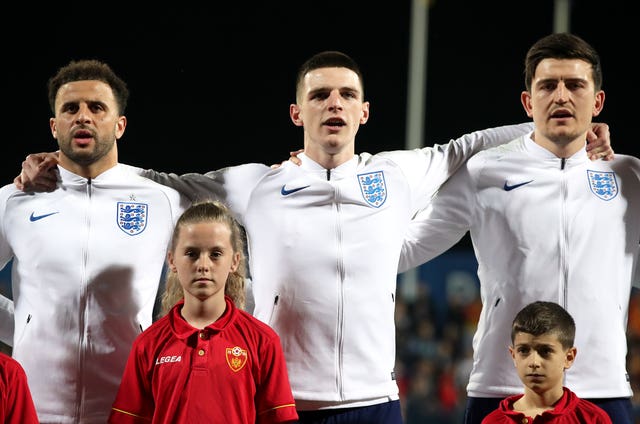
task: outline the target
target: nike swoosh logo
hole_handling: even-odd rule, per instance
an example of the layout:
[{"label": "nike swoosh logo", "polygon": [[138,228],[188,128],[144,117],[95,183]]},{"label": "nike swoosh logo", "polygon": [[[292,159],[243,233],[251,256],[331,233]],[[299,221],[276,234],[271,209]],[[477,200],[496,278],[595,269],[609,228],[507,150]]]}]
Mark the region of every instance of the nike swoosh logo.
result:
[{"label": "nike swoosh logo", "polygon": [[54,212],[46,214],[40,215],[34,215],[33,211],[32,213],[29,219],[30,219],[31,222],[34,222],[52,215],[59,213],[60,212]]},{"label": "nike swoosh logo", "polygon": [[505,181],[503,188],[506,191],[510,191],[519,187],[523,186],[532,182],[534,180],[530,180],[530,181],[523,182],[518,184],[510,185]]},{"label": "nike swoosh logo", "polygon": [[309,185],[295,188],[293,189],[288,190],[284,187],[286,187],[286,185],[283,185],[281,189],[281,194],[284,196],[286,196],[304,189],[309,187]]}]

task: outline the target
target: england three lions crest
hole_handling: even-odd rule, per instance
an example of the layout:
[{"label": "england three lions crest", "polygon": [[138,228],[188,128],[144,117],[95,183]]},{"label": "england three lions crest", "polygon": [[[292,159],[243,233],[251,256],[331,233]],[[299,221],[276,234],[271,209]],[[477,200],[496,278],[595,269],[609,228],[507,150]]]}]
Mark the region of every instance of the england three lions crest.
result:
[{"label": "england three lions crest", "polygon": [[358,180],[362,194],[366,202],[372,206],[378,208],[386,201],[387,193],[387,189],[385,183],[383,171],[374,172],[363,174],[358,174]]},{"label": "england three lions crest", "polygon": [[591,191],[598,197],[606,201],[610,200],[617,196],[619,190],[618,189],[617,181],[614,172],[607,172],[587,170]]},{"label": "england three lions crest", "polygon": [[117,220],[119,228],[127,234],[132,236],[140,234],[146,227],[148,219],[148,205],[146,204],[129,202],[117,202]]}]

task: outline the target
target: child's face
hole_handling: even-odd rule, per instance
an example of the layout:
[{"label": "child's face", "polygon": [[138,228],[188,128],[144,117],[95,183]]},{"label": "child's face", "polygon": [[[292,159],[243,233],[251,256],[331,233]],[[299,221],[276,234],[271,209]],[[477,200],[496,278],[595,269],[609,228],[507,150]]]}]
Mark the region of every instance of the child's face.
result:
[{"label": "child's face", "polygon": [[518,374],[525,387],[537,393],[541,393],[553,389],[561,388],[563,383],[564,371],[572,366],[576,353],[576,347],[564,349],[558,339],[556,334],[552,333],[536,336],[521,332],[515,335],[513,346],[509,348]]},{"label": "child's face", "polygon": [[184,291],[185,301],[190,297],[205,300],[214,295],[224,302],[224,290],[228,275],[237,269],[239,262],[240,254],[233,251],[231,243],[231,232],[227,225],[219,222],[200,222],[202,223],[186,224],[180,229],[179,236],[174,251],[168,254],[169,264],[176,272],[181,285]]}]

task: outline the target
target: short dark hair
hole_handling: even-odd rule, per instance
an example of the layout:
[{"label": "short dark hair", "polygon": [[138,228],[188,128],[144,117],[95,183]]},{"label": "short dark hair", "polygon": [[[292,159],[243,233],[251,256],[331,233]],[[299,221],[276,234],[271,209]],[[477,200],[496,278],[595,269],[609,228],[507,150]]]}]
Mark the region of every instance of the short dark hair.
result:
[{"label": "short dark hair", "polygon": [[567,349],[573,347],[574,343],[576,327],[575,322],[571,315],[561,306],[555,302],[543,301],[536,301],[529,304],[519,311],[512,322],[511,340],[513,344],[517,333],[525,333],[537,336],[549,333],[556,334],[563,348]]},{"label": "short dark hair", "polygon": [[55,101],[58,91],[62,85],[76,81],[95,80],[102,81],[110,86],[117,103],[119,115],[124,115],[127,105],[129,93],[126,83],[119,77],[115,73],[108,64],[94,59],[72,61],[60,68],[56,74],[48,80],[48,100],[52,112],[55,116]]},{"label": "short dark hair", "polygon": [[537,41],[528,51],[525,60],[525,68],[524,72],[526,89],[530,92],[533,80],[537,66],[542,60],[550,58],[557,59],[579,59],[591,64],[595,90],[598,91],[602,88],[603,78],[601,63],[600,58],[597,52],[591,45],[581,38],[573,34],[564,32],[551,34],[544,37]]},{"label": "short dark hair", "polygon": [[364,96],[364,87],[363,76],[357,63],[348,55],[339,51],[324,51],[314,55],[303,63],[298,70],[296,81],[296,96],[297,96],[302,85],[305,75],[311,71],[321,68],[336,67],[346,68],[351,70],[356,73],[360,81],[362,96]]}]

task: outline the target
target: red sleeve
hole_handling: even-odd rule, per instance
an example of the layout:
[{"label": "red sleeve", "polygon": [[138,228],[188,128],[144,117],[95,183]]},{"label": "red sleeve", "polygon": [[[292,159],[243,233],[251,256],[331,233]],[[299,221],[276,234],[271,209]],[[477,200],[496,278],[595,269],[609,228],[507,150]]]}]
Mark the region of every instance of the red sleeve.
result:
[{"label": "red sleeve", "polygon": [[0,360],[0,390],[2,394],[2,403],[0,406],[0,419],[3,424],[37,424],[39,423],[29,387],[28,388],[27,378],[24,370],[18,362],[6,355],[2,354]]},{"label": "red sleeve", "polygon": [[148,362],[144,350],[140,347],[140,343],[136,340],[131,350],[116,397],[114,401],[108,423],[113,424],[147,424],[151,422],[154,412],[154,404],[153,395],[151,387],[151,379],[148,374]]},{"label": "red sleeve", "polygon": [[257,415],[256,420],[258,424],[282,423],[296,421],[298,418],[288,376],[284,355],[278,336],[274,331],[273,337],[264,344],[260,356],[260,379],[256,394],[256,409]]}]

